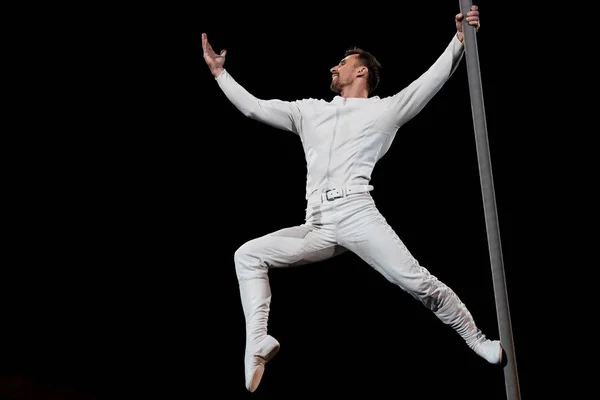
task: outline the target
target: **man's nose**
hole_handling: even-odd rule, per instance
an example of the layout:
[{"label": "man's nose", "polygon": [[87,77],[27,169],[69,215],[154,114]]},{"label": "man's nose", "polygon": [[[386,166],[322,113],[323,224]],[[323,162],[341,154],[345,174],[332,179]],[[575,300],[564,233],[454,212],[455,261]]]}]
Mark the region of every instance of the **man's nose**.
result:
[{"label": "man's nose", "polygon": [[338,66],[335,66],[331,68],[330,71],[331,73],[335,73],[337,70]]}]

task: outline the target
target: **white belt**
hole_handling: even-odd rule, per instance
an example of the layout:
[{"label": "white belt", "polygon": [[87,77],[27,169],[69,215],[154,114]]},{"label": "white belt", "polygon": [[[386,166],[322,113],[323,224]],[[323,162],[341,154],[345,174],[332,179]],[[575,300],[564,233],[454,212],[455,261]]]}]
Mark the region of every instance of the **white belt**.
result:
[{"label": "white belt", "polygon": [[320,197],[320,202],[325,202],[332,201],[339,198],[345,197],[352,194],[364,193],[373,190],[374,187],[371,185],[351,185],[347,186],[343,186],[330,189],[326,190],[322,192],[317,192],[310,196],[309,202],[313,202]]}]

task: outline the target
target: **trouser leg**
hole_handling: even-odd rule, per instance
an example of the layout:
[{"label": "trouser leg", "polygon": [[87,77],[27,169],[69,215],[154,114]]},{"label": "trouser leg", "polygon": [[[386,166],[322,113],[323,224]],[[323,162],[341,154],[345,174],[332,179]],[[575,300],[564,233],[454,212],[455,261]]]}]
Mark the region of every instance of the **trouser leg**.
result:
[{"label": "trouser leg", "polygon": [[491,354],[482,354],[481,346],[487,340],[478,328],[470,312],[454,291],[419,264],[371,201],[366,200],[356,201],[354,205],[348,205],[348,212],[356,213],[357,218],[353,218],[344,226],[343,237],[339,243],[356,254],[390,281],[398,286],[417,299],[436,315],[443,323],[453,328],[476,353],[493,363],[499,362],[496,349],[490,348]]},{"label": "trouser leg", "polygon": [[235,253],[234,259],[246,325],[246,383],[249,390],[254,391],[261,379],[265,362],[271,359],[279,347],[279,343],[267,334],[271,299],[271,291],[268,273],[270,268],[295,266],[323,260],[338,254],[342,250],[322,231],[307,225],[295,226],[297,227],[286,228],[250,241],[241,246]]}]

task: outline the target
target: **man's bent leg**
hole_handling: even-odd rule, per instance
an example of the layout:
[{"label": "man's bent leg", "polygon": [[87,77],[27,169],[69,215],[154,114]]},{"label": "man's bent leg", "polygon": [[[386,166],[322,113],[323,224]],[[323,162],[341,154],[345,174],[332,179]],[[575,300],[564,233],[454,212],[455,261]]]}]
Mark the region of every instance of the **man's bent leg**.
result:
[{"label": "man's bent leg", "polygon": [[440,281],[427,270],[419,264],[376,208],[372,206],[363,208],[361,212],[360,229],[352,229],[351,223],[346,227],[343,240],[339,243],[352,251],[384,276],[391,282],[397,285],[424,304],[429,309],[444,323],[452,327],[477,354],[493,364],[500,364],[502,360],[502,348],[499,341],[489,341],[479,330],[470,312],[452,289]]},{"label": "man's bent leg", "polygon": [[267,333],[268,319],[270,310],[271,294],[268,273],[269,268],[300,265],[327,259],[343,251],[333,240],[321,231],[305,225],[294,227],[286,228],[250,241],[241,246],[235,253],[234,260],[239,284],[241,300],[246,324],[246,348],[245,355],[246,377],[246,386],[249,391],[255,391],[264,373],[264,365],[279,351],[279,342]]}]

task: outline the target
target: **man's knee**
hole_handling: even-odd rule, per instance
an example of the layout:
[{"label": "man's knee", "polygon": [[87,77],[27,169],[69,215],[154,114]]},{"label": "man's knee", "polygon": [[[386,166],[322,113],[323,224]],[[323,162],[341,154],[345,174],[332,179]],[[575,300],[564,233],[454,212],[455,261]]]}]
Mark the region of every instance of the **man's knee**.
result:
[{"label": "man's knee", "polygon": [[410,293],[414,297],[418,299],[425,304],[428,308],[435,309],[439,307],[446,295],[447,287],[426,269],[415,263],[411,277],[411,279],[407,279],[405,282],[406,291]]},{"label": "man's knee", "polygon": [[234,253],[234,263],[238,277],[243,278],[248,278],[253,277],[257,272],[262,273],[266,273],[267,269],[266,265],[260,256],[260,246],[257,238],[247,242],[240,246]]},{"label": "man's knee", "polygon": [[431,287],[430,275],[426,269],[422,267],[413,258],[407,258],[401,267],[395,270],[388,279],[399,286],[407,292],[416,297],[426,297]]},{"label": "man's knee", "polygon": [[235,251],[234,256],[234,262],[237,268],[244,266],[248,266],[256,262],[257,259],[256,254],[255,247],[253,244],[255,240],[252,240],[247,242],[242,245]]}]

